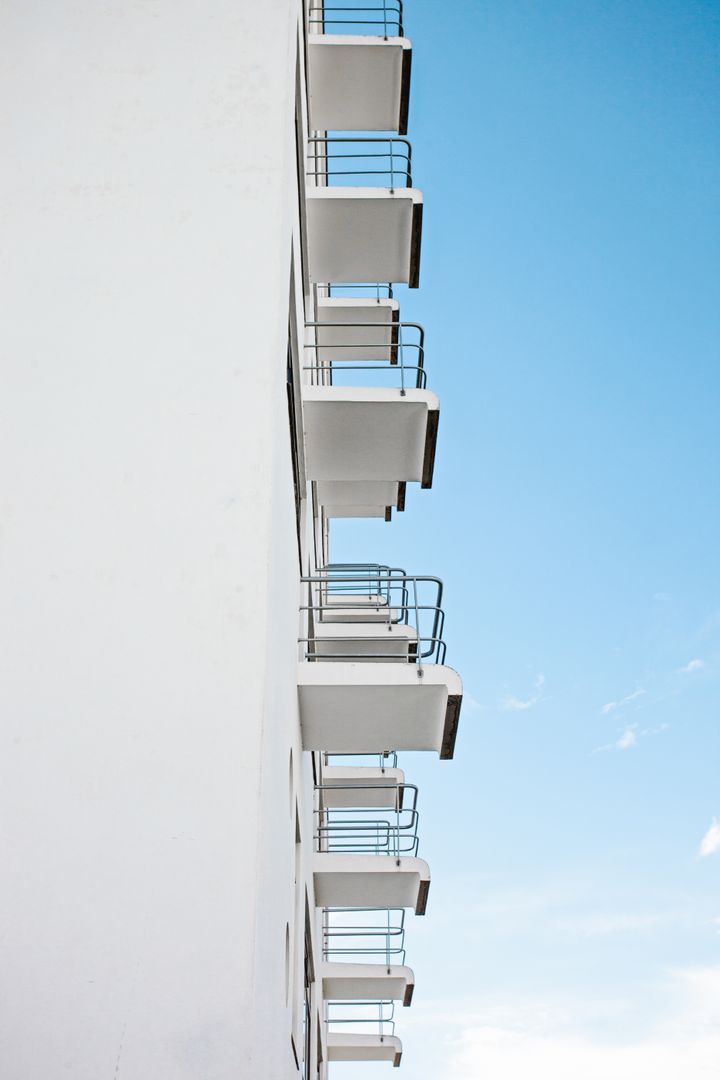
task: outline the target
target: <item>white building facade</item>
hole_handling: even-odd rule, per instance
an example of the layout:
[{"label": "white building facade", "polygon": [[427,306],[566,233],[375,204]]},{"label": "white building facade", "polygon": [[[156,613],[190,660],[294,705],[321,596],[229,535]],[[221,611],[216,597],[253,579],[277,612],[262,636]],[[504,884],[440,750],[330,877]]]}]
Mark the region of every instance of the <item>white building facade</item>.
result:
[{"label": "white building facade", "polygon": [[0,1075],[11,1080],[130,1078],[134,1080],[282,1080],[332,1077],[333,1061],[401,1062],[402,1011],[412,1000],[411,922],[425,911],[431,872],[418,853],[418,793],[402,769],[402,751],[420,750],[452,758],[462,695],[459,676],[445,663],[441,581],[374,564],[336,566],[329,561],[333,519],[403,513],[407,485],[431,486],[440,406],[425,371],[423,328],[403,322],[397,287],[419,285],[422,209],[407,138],[411,53],[399,0],[323,3],[319,0],[139,0],[133,1],[7,4],[3,16],[4,157],[9,166],[2,225],[7,313],[3,335],[0,440],[2,447],[0,714],[0,839],[5,886],[0,892]]}]

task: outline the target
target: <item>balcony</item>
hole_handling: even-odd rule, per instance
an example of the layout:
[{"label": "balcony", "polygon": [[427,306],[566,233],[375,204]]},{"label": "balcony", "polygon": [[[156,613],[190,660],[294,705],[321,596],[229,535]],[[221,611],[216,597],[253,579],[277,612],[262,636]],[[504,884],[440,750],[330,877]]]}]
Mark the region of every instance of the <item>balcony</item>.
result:
[{"label": "balcony", "polygon": [[326,1000],[364,1000],[377,998],[402,1001],[405,1007],[411,1005],[415,981],[413,972],[405,963],[405,909],[372,909],[340,908],[327,910],[323,914],[323,958],[322,969],[323,995]]},{"label": "balcony", "polygon": [[364,5],[315,4],[310,7],[308,18],[308,72],[310,127],[315,130],[352,131],[396,131],[401,135],[407,132],[412,45],[403,35],[402,3],[385,0],[365,0]]},{"label": "balcony", "polygon": [[299,706],[304,749],[336,754],[369,754],[403,750],[433,750],[446,760],[453,755],[462,697],[462,683],[457,673],[445,665],[444,618],[442,607],[442,584],[438,578],[409,576],[397,568],[343,565],[326,567],[315,576],[303,579],[309,602],[301,607],[307,624],[307,634],[300,639],[302,657],[298,674]]},{"label": "balcony", "polygon": [[326,910],[323,914],[323,962],[322,967],[323,995],[326,1000],[364,1000],[376,998],[402,1001],[404,1006],[409,1006],[412,1000],[415,980],[412,970],[405,965],[404,928],[405,909],[372,909],[338,908]]},{"label": "balcony", "polygon": [[339,283],[385,281],[418,286],[423,206],[421,193],[412,187],[411,148],[408,140],[397,138],[336,138],[314,137],[309,140],[308,158],[307,221],[309,276],[314,283]]},{"label": "balcony", "polygon": [[416,914],[425,914],[431,875],[427,864],[417,857],[418,833],[417,787],[404,784],[402,789],[388,780],[383,787],[376,784],[346,786],[344,793],[354,801],[354,805],[334,806],[340,787],[321,784],[315,788],[314,835],[315,852],[313,867],[316,905],[325,908],[352,907],[413,908]]},{"label": "balcony", "polygon": [[396,1067],[401,1063],[402,1044],[395,1034],[395,1003],[392,999],[335,1001],[329,1002],[326,1016],[328,1055],[329,1061],[389,1061]]},{"label": "balcony", "polygon": [[426,385],[424,330],[419,325],[382,319],[372,323],[366,316],[363,320],[341,323],[324,319],[306,324],[304,371],[306,380],[302,390],[307,477],[316,483],[317,499],[329,516],[388,516],[388,508],[404,508],[406,483],[419,482],[424,489],[432,486],[439,417],[439,401]]}]

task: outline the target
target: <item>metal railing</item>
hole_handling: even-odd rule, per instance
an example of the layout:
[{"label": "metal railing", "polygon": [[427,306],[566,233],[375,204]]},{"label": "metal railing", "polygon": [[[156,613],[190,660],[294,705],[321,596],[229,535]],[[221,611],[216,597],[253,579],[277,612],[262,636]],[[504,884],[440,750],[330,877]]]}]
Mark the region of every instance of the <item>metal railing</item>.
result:
[{"label": "metal railing", "polygon": [[350,1001],[328,1001],[325,1021],[329,1028],[340,1024],[343,1029],[342,1034],[377,1034],[384,1037],[394,1036],[395,1030],[395,1002],[391,1000],[369,1000],[365,1001],[354,1000]]},{"label": "metal railing", "polygon": [[327,960],[346,958],[376,959],[390,966],[394,964],[403,965],[406,959],[405,938],[405,908],[393,908],[363,909],[348,907],[325,909],[323,916],[323,958]]},{"label": "metal railing", "polygon": [[[372,785],[327,783],[316,786],[315,826],[314,831],[316,850],[320,852],[369,854],[384,856],[417,856],[419,844],[418,830],[419,818],[417,808],[418,788],[414,785],[389,781],[388,783]],[[343,801],[343,792],[348,799],[356,800],[362,795],[361,805],[347,806],[327,804],[336,800]]]},{"label": "metal railing", "polygon": [[376,282],[378,283],[327,284],[327,296],[334,298],[367,298],[379,300],[394,299],[393,284],[389,282]]},{"label": "metal railing", "polygon": [[404,396],[407,388],[424,389],[428,385],[424,363],[425,356],[424,329],[419,324],[404,322],[343,322],[311,321],[304,324],[314,340],[304,345],[305,353],[312,362],[304,364],[303,370],[308,372],[311,385],[377,386],[389,384]]},{"label": "metal railing", "polygon": [[404,36],[403,15],[403,0],[365,0],[361,3],[343,3],[339,0],[334,0],[330,4],[316,0],[311,0],[308,16],[309,30],[314,33],[353,34],[388,37],[393,36]]},{"label": "metal railing", "polygon": [[385,187],[391,189],[412,187],[412,153],[410,141],[401,137],[329,137],[311,136],[308,141],[308,171],[306,175],[314,180],[316,186],[357,186]]},{"label": "metal railing", "polygon": [[[314,575],[302,578],[301,582],[307,589],[308,602],[300,606],[301,613],[307,613],[307,636],[299,638],[306,659],[313,661],[386,661],[445,664],[446,646],[444,639],[443,583],[438,577],[408,575],[396,568],[367,564],[329,564]],[[328,628],[341,624],[371,626],[376,632],[357,633],[333,632]],[[393,639],[384,635],[397,627],[407,627],[406,635],[396,634]]]}]

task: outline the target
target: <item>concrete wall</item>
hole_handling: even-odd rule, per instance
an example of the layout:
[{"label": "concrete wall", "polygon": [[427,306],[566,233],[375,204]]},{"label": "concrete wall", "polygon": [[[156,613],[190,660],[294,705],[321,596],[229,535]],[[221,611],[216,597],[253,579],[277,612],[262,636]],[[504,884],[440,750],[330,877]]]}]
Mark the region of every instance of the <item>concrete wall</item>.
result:
[{"label": "concrete wall", "polygon": [[[299,252],[294,137],[297,0],[128,0],[18,0],[2,8],[2,97],[10,106],[1,134],[3,159],[12,167],[2,213],[5,322],[1,358],[0,479],[0,788],[4,887],[0,892],[0,1072],[10,1080],[129,1078],[216,1080],[297,1075],[290,1047],[290,1007],[285,1005],[285,929],[294,904],[295,803],[307,837],[311,817],[299,779],[309,767],[299,752],[295,684],[298,566],[285,392],[285,366],[292,237]],[[290,794],[289,753],[293,745],[296,793]],[[294,933],[291,966],[301,957]]]}]

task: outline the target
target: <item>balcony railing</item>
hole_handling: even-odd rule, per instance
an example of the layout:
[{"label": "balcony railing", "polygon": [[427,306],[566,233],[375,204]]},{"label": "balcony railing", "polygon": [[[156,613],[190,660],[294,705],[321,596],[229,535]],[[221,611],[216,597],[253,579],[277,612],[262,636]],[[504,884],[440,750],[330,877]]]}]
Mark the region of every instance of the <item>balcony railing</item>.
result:
[{"label": "balcony railing", "polygon": [[364,282],[351,284],[329,284],[323,287],[328,298],[339,299],[351,299],[390,300],[394,299],[393,284],[389,282]]},{"label": "balcony railing", "polygon": [[339,0],[333,0],[328,4],[315,0],[311,0],[308,17],[309,31],[313,33],[376,35],[386,37],[393,36],[404,37],[402,0],[366,0],[362,3],[343,3]]},{"label": "balcony railing", "polygon": [[323,921],[323,958],[327,960],[364,961],[378,960],[388,966],[405,963],[406,956],[405,941],[405,908],[360,909],[356,908],[325,909]]},{"label": "balcony railing", "polygon": [[[444,613],[442,608],[443,586],[439,577],[406,575],[401,569],[369,564],[330,564],[313,576],[301,578],[303,585],[307,586],[308,602],[300,609],[308,615],[308,634],[300,639],[306,660],[363,661],[387,660],[390,638],[384,638],[383,629],[408,628],[407,652],[395,658],[412,663],[445,664],[446,645],[443,639]],[[340,639],[331,629],[339,623],[371,625],[373,633],[344,633]],[[373,637],[378,646],[373,648]]]},{"label": "balcony railing", "polygon": [[385,1037],[393,1036],[395,1032],[395,1002],[391,1000],[361,1001],[346,1001],[328,1002],[326,1020],[329,1030],[339,1031],[340,1027],[344,1033],[365,1034],[373,1034]]},{"label": "balcony railing", "polygon": [[[418,832],[417,787],[403,782],[367,786],[344,784],[318,785],[316,789],[317,806],[315,810],[315,845],[318,852],[372,854],[383,856],[417,856],[419,844]],[[326,806],[327,801],[342,799],[342,793],[355,801],[357,805],[338,808]]]},{"label": "balcony railing", "polygon": [[424,330],[419,324],[411,323],[315,321],[305,323],[314,340],[304,346],[306,362],[304,367],[311,385],[330,386],[388,386],[398,388],[403,396],[408,388],[426,389]]},{"label": "balcony railing", "polygon": [[313,180],[316,186],[339,187],[343,186],[388,188],[392,191],[397,188],[412,188],[412,155],[411,144],[407,139],[399,137],[310,137],[308,141],[308,169],[307,176]]}]

